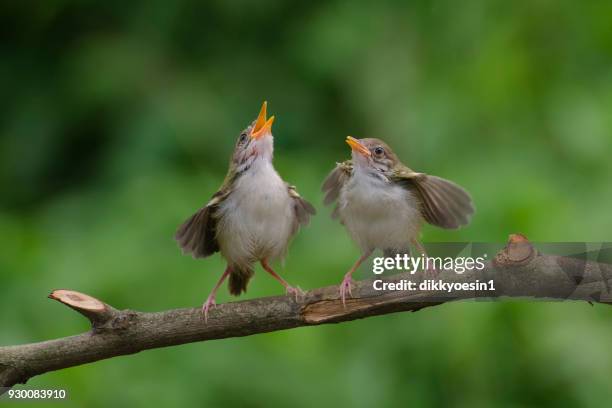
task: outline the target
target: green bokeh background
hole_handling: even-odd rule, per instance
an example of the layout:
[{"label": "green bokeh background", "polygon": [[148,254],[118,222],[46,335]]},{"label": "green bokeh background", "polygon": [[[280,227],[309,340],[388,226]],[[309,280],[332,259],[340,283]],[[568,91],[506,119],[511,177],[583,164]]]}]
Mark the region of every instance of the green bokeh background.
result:
[{"label": "green bokeh background", "polygon": [[[336,284],[359,253],[340,224],[330,220],[330,209],[323,208],[319,185],[335,162],[349,157],[344,136],[384,138],[411,168],[452,179],[471,191],[478,211],[470,226],[456,232],[425,227],[423,241],[504,241],[509,233],[522,232],[535,241],[603,241],[611,239],[612,167],[612,3],[593,1],[392,1],[368,2],[199,1],[104,2],[50,0],[36,3],[14,2],[0,5],[0,279],[0,346],[68,336],[88,329],[84,318],[45,298],[51,289],[66,287],[92,294],[117,307],[151,311],[200,305],[225,266],[219,256],[197,261],[181,255],[172,237],[177,225],[211,196],[222,181],[236,136],[256,115],[263,100],[269,100],[269,112],[275,115],[275,164],[280,174],[316,205],[319,213],[295,239],[281,274],[304,289]],[[71,398],[63,406],[277,406],[309,407],[314,405],[504,407],[535,406],[606,406],[612,398],[612,308],[579,303],[465,302],[331,326],[307,328],[150,351],[32,378],[27,387],[67,388]],[[283,293],[281,286],[258,270],[245,299]],[[234,300],[222,289],[218,302]]]}]

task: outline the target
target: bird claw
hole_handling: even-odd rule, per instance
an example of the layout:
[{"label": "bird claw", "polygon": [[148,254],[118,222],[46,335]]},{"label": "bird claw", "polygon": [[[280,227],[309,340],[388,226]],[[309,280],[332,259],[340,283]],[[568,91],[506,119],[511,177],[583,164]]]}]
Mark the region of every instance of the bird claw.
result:
[{"label": "bird claw", "polygon": [[204,316],[205,322],[206,324],[208,320],[208,312],[211,307],[216,308],[216,304],[215,297],[216,296],[210,295],[207,299],[205,303],[203,305],[201,310]]},{"label": "bird claw", "polygon": [[286,292],[287,294],[295,296],[295,301],[297,302],[299,297],[303,297],[305,296],[305,292],[298,287],[287,286],[286,288]]},{"label": "bird claw", "polygon": [[352,277],[349,275],[344,278],[340,285],[339,290],[342,301],[344,307],[346,307],[346,303],[345,301],[347,292],[350,297],[352,297],[351,282],[352,284]]}]

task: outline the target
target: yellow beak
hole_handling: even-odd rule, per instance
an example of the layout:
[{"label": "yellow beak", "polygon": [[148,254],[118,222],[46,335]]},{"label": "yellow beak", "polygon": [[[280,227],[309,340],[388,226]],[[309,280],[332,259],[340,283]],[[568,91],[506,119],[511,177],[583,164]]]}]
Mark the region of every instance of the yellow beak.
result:
[{"label": "yellow beak", "polygon": [[274,121],[275,117],[273,116],[266,120],[267,110],[267,101],[263,101],[262,107],[258,116],[255,124],[251,131],[250,137],[253,139],[257,139],[262,137],[271,131],[272,125]]},{"label": "yellow beak", "polygon": [[351,136],[347,136],[346,141],[349,145],[353,151],[355,151],[367,157],[371,156],[371,153],[369,149],[365,146],[357,139]]}]

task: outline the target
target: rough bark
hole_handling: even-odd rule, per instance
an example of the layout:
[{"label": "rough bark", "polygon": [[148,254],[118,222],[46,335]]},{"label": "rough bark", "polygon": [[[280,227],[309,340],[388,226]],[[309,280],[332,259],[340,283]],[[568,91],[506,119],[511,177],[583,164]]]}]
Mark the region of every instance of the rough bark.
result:
[{"label": "rough bark", "polygon": [[[338,296],[337,286],[314,289],[297,301],[289,296],[270,297],[222,304],[210,312],[209,320],[205,323],[200,309],[179,309],[153,313],[116,309],[93,297],[72,290],[55,290],[49,297],[66,305],[88,318],[91,323],[91,330],[79,335],[30,344],[0,347],[0,387],[10,387],[43,373],[155,348],[209,340],[243,336],[304,326],[341,322],[402,311],[413,311],[451,301],[463,299],[510,297],[584,300],[590,302],[611,303],[610,286],[612,279],[612,265],[538,253],[524,236],[511,235],[508,243],[482,271],[459,274],[441,271],[437,278],[447,282],[466,282],[495,279],[496,292],[475,291],[459,295],[427,290],[383,292],[373,289],[373,279],[354,282],[351,298],[343,305]],[[383,278],[383,282],[397,282],[403,279],[415,280],[417,276],[404,273]]]}]

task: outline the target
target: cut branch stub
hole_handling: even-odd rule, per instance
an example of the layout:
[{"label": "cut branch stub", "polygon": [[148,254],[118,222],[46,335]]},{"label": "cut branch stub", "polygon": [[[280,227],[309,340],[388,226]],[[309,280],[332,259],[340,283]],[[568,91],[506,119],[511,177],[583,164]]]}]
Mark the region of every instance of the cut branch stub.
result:
[{"label": "cut branch stub", "polygon": [[86,310],[93,313],[103,313],[107,306],[99,300],[89,295],[75,291],[59,289],[52,292],[49,296],[49,298],[56,300],[78,310]]},{"label": "cut branch stub", "polygon": [[53,291],[48,297],[66,305],[85,316],[89,319],[94,329],[102,326],[118,313],[115,309],[101,301],[89,295],[79,292],[71,290],[58,289]]},{"label": "cut branch stub", "polygon": [[536,250],[528,239],[523,234],[510,234],[509,237],[508,242],[504,248],[496,256],[493,261],[496,266],[514,266],[527,264],[536,254]]}]

